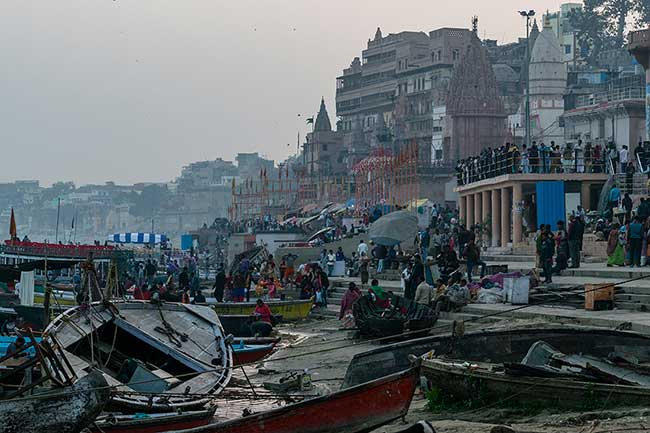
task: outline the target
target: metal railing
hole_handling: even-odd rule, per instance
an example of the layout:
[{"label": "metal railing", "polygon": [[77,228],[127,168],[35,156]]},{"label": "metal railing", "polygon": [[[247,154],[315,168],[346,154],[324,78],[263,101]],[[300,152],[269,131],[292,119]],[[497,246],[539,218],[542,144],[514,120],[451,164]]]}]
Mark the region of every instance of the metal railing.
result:
[{"label": "metal railing", "polygon": [[603,103],[613,102],[626,100],[645,99],[645,89],[638,87],[625,87],[623,88],[617,88],[611,89],[605,92],[600,92],[589,95],[579,95],[576,99],[576,107],[584,107],[602,104]]},{"label": "metal railing", "polygon": [[[621,172],[621,163],[615,163],[608,157],[585,157],[581,156],[568,158],[563,156],[543,156],[522,158],[521,156],[513,157],[504,155],[493,158],[471,158],[459,162],[455,167],[458,186],[466,185],[483,180],[510,174],[546,174],[569,173],[614,173]],[[634,171],[639,171],[637,166]]]}]

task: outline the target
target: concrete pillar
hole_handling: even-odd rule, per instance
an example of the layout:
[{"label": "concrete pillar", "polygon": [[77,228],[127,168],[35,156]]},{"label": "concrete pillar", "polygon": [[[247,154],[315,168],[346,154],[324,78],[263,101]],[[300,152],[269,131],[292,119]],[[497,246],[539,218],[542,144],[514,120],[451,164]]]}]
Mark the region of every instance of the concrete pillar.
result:
[{"label": "concrete pillar", "polygon": [[466,204],[467,204],[466,196],[460,196],[460,202],[459,217],[461,221],[465,221],[466,220],[467,212],[467,208]]},{"label": "concrete pillar", "polygon": [[[591,184],[588,182],[583,181],[581,185],[581,205],[585,211],[589,211],[590,205],[590,188]],[[567,211],[569,211],[568,208]]]},{"label": "concrete pillar", "polygon": [[501,218],[501,246],[506,247],[509,241],[510,233],[510,215],[511,211],[510,202],[510,193],[509,188],[501,188],[501,210],[500,214]]},{"label": "concrete pillar", "polygon": [[501,238],[501,231],[500,198],[500,193],[499,189],[492,189],[491,192],[491,234],[491,245],[494,247],[498,246]]},{"label": "concrete pillar", "polygon": [[472,193],[473,194],[469,194],[465,197],[467,198],[466,207],[467,216],[465,221],[466,225],[467,228],[472,227],[470,226],[474,225],[475,220],[474,213],[475,210],[474,205],[474,194]]},{"label": "concrete pillar", "polygon": [[480,193],[476,193],[474,197],[474,214],[475,224],[480,224],[484,221],[482,218],[482,194]]},{"label": "concrete pillar", "polygon": [[646,121],[645,139],[646,141],[650,140],[650,67],[646,67],[646,100],[645,98],[646,104]]},{"label": "concrete pillar", "polygon": [[521,203],[523,199],[522,187],[522,183],[515,183],[513,186],[513,196],[512,200],[513,214],[513,244],[521,243],[522,239],[522,222],[523,220],[522,215],[523,207]]},{"label": "concrete pillar", "polygon": [[482,220],[483,222],[487,220],[489,218],[491,210],[490,204],[491,196],[490,191],[483,191],[482,194]]}]

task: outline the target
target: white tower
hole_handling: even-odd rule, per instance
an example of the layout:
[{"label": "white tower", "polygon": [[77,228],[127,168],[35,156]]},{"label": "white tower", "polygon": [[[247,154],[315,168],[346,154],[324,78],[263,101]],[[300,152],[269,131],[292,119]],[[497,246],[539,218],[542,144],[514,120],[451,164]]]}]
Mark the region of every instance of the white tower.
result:
[{"label": "white tower", "polygon": [[531,55],[529,69],[531,116],[531,130],[532,140],[548,144],[553,141],[561,146],[564,142],[564,129],[559,126],[559,118],[564,112],[564,95],[566,90],[567,74],[567,67],[564,61],[564,53],[561,48],[558,40],[548,20],[545,20],[543,31],[537,36]]}]

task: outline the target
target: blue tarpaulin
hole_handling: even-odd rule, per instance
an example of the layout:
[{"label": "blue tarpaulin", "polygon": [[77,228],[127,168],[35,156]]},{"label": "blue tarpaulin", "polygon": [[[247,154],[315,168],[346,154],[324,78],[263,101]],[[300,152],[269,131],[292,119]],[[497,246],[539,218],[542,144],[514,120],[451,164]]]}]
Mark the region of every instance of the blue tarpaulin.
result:
[{"label": "blue tarpaulin", "polygon": [[537,228],[542,224],[546,224],[550,225],[552,229],[556,228],[557,221],[563,221],[566,223],[565,196],[564,182],[560,181],[551,181],[547,182],[536,182],[536,189],[537,219]]}]

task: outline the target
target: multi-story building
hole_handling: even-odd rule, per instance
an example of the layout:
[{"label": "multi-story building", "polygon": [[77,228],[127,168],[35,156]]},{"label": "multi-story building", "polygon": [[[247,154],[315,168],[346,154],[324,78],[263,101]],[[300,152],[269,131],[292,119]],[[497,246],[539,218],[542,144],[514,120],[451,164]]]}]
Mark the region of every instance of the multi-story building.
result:
[{"label": "multi-story building", "polygon": [[274,166],[274,161],[263,158],[258,152],[252,153],[238,153],[236,157],[238,173],[241,180],[250,179],[254,181],[259,181],[261,172],[265,172],[268,178],[274,178],[276,174]]},{"label": "multi-story building", "polygon": [[191,187],[205,187],[223,185],[230,179],[238,174],[238,168],[230,161],[226,161],[220,158],[210,161],[201,161],[192,163],[182,168],[181,176],[177,179],[177,183],[180,189]]},{"label": "multi-story building", "polygon": [[611,142],[615,143],[619,148],[625,144],[632,150],[645,136],[645,82],[643,73],[617,78],[608,82],[592,93],[579,95],[572,100],[572,105],[563,115],[565,135],[567,142],[581,140],[586,143],[590,142],[594,145],[604,146]]},{"label": "multi-story building", "polygon": [[397,83],[397,73],[421,66],[418,62],[426,62],[430,55],[430,41],[428,35],[422,32],[402,32],[383,36],[381,30],[377,29],[374,39],[368,41],[367,47],[362,53],[362,59],[355,58],[349,67],[343,71],[343,75],[337,78],[337,93],[336,102],[337,114],[340,118],[344,145],[348,152],[348,169],[368,155],[371,149],[383,147],[389,140],[377,133],[378,130],[394,126],[393,115],[395,110]]},{"label": "multi-story building", "polygon": [[580,53],[577,52],[577,40],[576,31],[571,24],[570,15],[572,11],[578,10],[582,10],[582,3],[565,3],[560,6],[560,10],[552,13],[547,13],[543,15],[543,21],[548,23],[559,42],[563,55],[563,60],[569,65],[573,66],[579,63]]},{"label": "multi-story building", "polygon": [[466,29],[452,28],[442,28],[429,33],[429,54],[412,60],[410,64],[406,60],[398,63],[396,96],[397,100],[394,112],[394,145],[398,149],[412,143],[418,143],[419,160],[426,163],[434,160],[433,140],[434,116],[434,110],[444,108],[446,97],[455,67],[461,61],[469,42],[470,31]]}]

